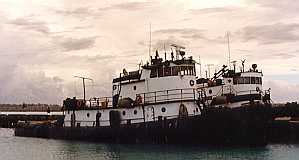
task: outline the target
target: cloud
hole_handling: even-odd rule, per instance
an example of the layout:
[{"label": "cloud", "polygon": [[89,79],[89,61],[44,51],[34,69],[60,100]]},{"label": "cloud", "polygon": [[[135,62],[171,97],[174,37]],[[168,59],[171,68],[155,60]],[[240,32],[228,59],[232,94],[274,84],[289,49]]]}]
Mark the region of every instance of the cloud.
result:
[{"label": "cloud", "polygon": [[201,33],[205,30],[196,29],[192,28],[184,28],[182,29],[172,28],[170,29],[162,29],[154,31],[154,33],[161,34],[172,34],[176,33],[183,34],[190,34]]},{"label": "cloud", "polygon": [[70,17],[75,18],[80,18],[78,19],[83,20],[87,18],[98,18],[103,15],[96,9],[95,8],[86,6],[87,7],[80,7],[73,9],[50,9],[52,10],[54,14],[59,15],[66,19],[67,20],[69,20]]},{"label": "cloud", "polygon": [[206,30],[204,30],[191,28],[175,29],[177,28],[172,29],[173,28],[169,29],[165,29],[157,30],[153,33],[159,35],[159,34],[176,35],[180,35],[181,38],[188,39],[199,39],[206,40],[209,38],[205,37],[205,36],[203,32]]},{"label": "cloud", "polygon": [[63,51],[70,51],[86,49],[92,47],[95,43],[97,37],[95,36],[91,37],[81,38],[72,38],[58,37],[54,38],[55,43],[62,48]]},{"label": "cloud", "polygon": [[[158,50],[164,52],[164,43],[168,53],[170,44],[174,43],[187,47],[187,52],[191,52],[195,58],[200,54],[206,63],[222,63],[226,59],[223,52],[227,52],[226,45],[226,39],[223,35],[229,29],[232,34],[232,50],[233,56],[240,59],[245,56],[248,61],[254,60],[258,63],[263,62],[263,70],[283,76],[287,72],[297,75],[298,52],[299,48],[295,43],[288,42],[297,42],[298,35],[297,28],[298,11],[297,7],[299,3],[294,3],[289,0],[284,1],[266,0],[253,0],[250,4],[236,1],[230,4],[221,2],[209,3],[178,1],[170,3],[158,1],[127,1],[122,2],[116,1],[102,2],[94,0],[90,1],[74,0],[52,1],[48,3],[35,1],[15,3],[10,0],[6,0],[5,5],[0,5],[0,32],[1,36],[0,43],[0,93],[0,99],[15,103],[26,101],[36,102],[45,100],[50,103],[61,103],[61,99],[73,94],[74,84],[69,82],[74,80],[73,75],[80,75],[93,78],[98,86],[92,96],[111,95],[111,80],[113,75],[118,76],[118,72],[123,68],[136,69],[139,61],[147,58],[149,33],[147,35],[149,21],[153,23],[152,51]],[[78,80],[77,85],[77,96],[81,96],[82,81]],[[297,78],[291,77],[283,79],[289,82]],[[273,97],[280,97],[275,93],[273,88]],[[18,96],[12,97],[15,91]],[[276,44],[274,45],[259,45],[261,44]],[[283,94],[288,94],[292,96],[292,92]],[[279,85],[278,81],[275,85]]]},{"label": "cloud", "polygon": [[248,26],[244,27],[241,31],[234,33],[237,35],[245,42],[252,41],[256,41],[260,44],[277,44],[282,43],[295,42],[299,40],[299,33],[298,35],[299,27],[298,29],[299,25],[298,23],[282,24],[284,23],[274,23],[276,24],[266,25],[262,25]]},{"label": "cloud", "polygon": [[289,12],[298,11],[299,7],[299,4],[297,3],[293,0],[285,0],[281,1],[273,0],[256,0],[254,1],[250,0],[250,1],[248,0],[248,3],[255,3],[261,6],[261,7],[272,8],[277,10],[281,10],[281,11],[283,10]]},{"label": "cloud", "polygon": [[227,6],[225,7],[217,7],[211,8],[195,9],[190,9],[189,12],[190,13],[194,15],[210,14],[216,14],[229,13],[238,11],[242,8],[238,7],[235,7]]},{"label": "cloud", "polygon": [[271,55],[273,58],[284,59],[290,59],[298,57],[297,56],[293,54],[285,53],[279,53],[275,54],[271,54]]},{"label": "cloud", "polygon": [[280,80],[267,80],[265,81],[264,82],[264,89],[272,88],[271,89],[271,97],[275,104],[276,103],[280,103],[296,101],[299,102],[299,84],[293,84],[286,81]]},{"label": "cloud", "polygon": [[129,2],[125,3],[121,3],[112,5],[108,7],[102,8],[99,9],[103,11],[112,10],[121,10],[132,11],[141,10],[146,8],[152,5],[152,3],[150,2]]},{"label": "cloud", "polygon": [[61,104],[61,99],[63,96],[63,89],[62,84],[63,80],[58,77],[47,77],[43,71],[37,72],[33,72],[29,73],[25,71],[22,67],[15,65],[10,66],[6,66],[7,72],[1,72],[0,77],[1,86],[0,95],[0,102],[3,103],[42,103],[57,104]]},{"label": "cloud", "polygon": [[93,13],[91,9],[88,7],[80,7],[75,9],[69,10],[55,10],[55,13],[60,14],[67,16],[87,16]]},{"label": "cloud", "polygon": [[185,46],[190,43],[189,42],[180,38],[174,37],[175,36],[170,36],[164,39],[160,39],[156,40],[152,46],[153,49],[156,50],[164,50],[164,46],[166,50],[169,50],[170,49],[170,45],[172,44],[176,44],[181,46]]},{"label": "cloud", "polygon": [[24,16],[23,18],[19,18],[12,20],[11,20],[6,23],[10,24],[21,27],[21,28],[25,29],[30,30],[44,34],[48,34],[50,33],[50,29],[48,27],[46,22],[42,21],[36,20],[30,17],[25,18]]}]

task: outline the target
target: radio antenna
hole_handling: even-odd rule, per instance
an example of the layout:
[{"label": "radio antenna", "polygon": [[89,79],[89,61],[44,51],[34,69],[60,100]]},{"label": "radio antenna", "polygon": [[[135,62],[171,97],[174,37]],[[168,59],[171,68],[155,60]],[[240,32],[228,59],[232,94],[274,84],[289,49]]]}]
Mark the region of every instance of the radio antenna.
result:
[{"label": "radio antenna", "polygon": [[75,78],[79,78],[82,79],[83,87],[83,96],[84,102],[85,104],[85,98],[86,100],[85,96],[86,98],[85,87],[85,79],[90,80],[93,82],[93,79],[85,77],[78,76],[74,76]]},{"label": "radio antenna", "polygon": [[230,35],[229,31],[227,31],[227,40],[228,54],[228,61],[229,69],[231,69],[231,65],[230,56],[231,56],[230,49],[230,39],[229,35]]},{"label": "radio antenna", "polygon": [[165,62],[167,59],[167,55],[166,57],[167,52],[166,54],[165,42],[164,44],[164,50],[165,54],[164,52],[165,56]]},{"label": "radio antenna", "polygon": [[208,67],[208,73],[209,79],[211,77],[210,74],[210,70],[213,65],[214,67],[214,64],[209,64],[205,65]]},{"label": "radio antenna", "polygon": [[199,63],[198,63],[200,67],[200,76],[202,79],[202,70],[201,57],[199,55]]},{"label": "radio antenna", "polygon": [[151,33],[152,34],[151,30],[151,22],[149,28],[150,26],[149,30],[150,29],[149,45],[149,59],[151,56],[151,35],[152,37]]}]

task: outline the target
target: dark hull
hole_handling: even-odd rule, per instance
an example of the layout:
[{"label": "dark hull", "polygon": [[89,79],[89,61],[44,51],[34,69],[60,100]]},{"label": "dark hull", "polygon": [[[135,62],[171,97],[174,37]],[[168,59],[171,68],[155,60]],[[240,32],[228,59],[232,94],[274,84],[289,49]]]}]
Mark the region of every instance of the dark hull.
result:
[{"label": "dark hull", "polygon": [[133,124],[114,127],[75,127],[77,128],[65,127],[35,126],[16,128],[15,131],[15,136],[21,136],[36,137],[60,139],[75,140],[83,140],[100,142],[119,143],[139,143],[162,144],[197,144],[220,145],[248,145],[252,146],[259,145],[266,145],[268,141],[267,136],[271,119],[270,105],[255,104],[248,106],[231,109],[225,108],[208,108],[203,110],[202,115],[198,116],[188,117],[173,119],[162,119],[158,121],[138,124]]}]

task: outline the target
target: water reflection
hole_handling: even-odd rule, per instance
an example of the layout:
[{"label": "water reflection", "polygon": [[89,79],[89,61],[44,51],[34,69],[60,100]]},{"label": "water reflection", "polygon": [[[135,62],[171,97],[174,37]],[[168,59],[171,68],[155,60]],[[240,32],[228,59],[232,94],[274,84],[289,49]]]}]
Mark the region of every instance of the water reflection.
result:
[{"label": "water reflection", "polygon": [[139,159],[157,160],[164,159],[178,160],[193,159],[220,159],[249,160],[288,159],[296,159],[299,155],[299,146],[295,145],[268,145],[267,147],[255,148],[218,148],[191,146],[156,145],[131,145],[109,144],[104,144],[74,141],[53,140],[34,138],[14,137],[11,130],[0,129],[0,148],[1,152],[0,157],[1,160],[13,160],[17,159],[28,160],[96,160],[107,160],[130,159],[130,160]]},{"label": "water reflection", "polygon": [[187,159],[267,159],[269,150],[267,147],[259,148],[208,148],[189,146],[181,146],[159,145],[130,145],[108,144],[85,143],[79,142],[70,142],[64,141],[62,145],[58,145],[60,146],[59,150],[63,151],[64,158],[71,159],[103,159],[107,160],[124,159],[128,159],[132,160],[137,159],[170,159],[174,160]]}]

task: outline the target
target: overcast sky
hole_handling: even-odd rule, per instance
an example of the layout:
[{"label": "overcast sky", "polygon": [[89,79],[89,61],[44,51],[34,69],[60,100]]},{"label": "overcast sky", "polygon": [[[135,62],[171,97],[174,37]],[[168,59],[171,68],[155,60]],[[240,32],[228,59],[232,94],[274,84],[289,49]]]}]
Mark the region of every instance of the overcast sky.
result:
[{"label": "overcast sky", "polygon": [[294,0],[215,0],[211,1],[203,0],[164,0],[143,1],[83,0],[53,0],[49,1],[39,0],[24,1],[16,0],[0,0],[0,103],[53,103],[60,104],[66,96],[80,96],[82,92],[81,80],[73,78],[75,75],[86,76],[94,79],[94,84],[87,82],[87,90],[88,96],[111,96],[111,80],[124,68],[130,70],[138,68],[138,63],[148,60],[149,28],[151,23],[153,50],[157,49],[164,52],[164,43],[168,52],[169,50],[168,44],[175,43],[185,46],[189,55],[196,59],[200,56],[204,68],[206,64],[214,64],[216,69],[227,63],[227,46],[225,34],[229,31],[231,42],[231,59],[237,61],[239,66],[242,59],[246,59],[246,68],[253,63],[258,63],[258,69],[262,69],[264,76],[264,89],[271,87],[273,102],[299,101],[299,95],[299,3]]}]

